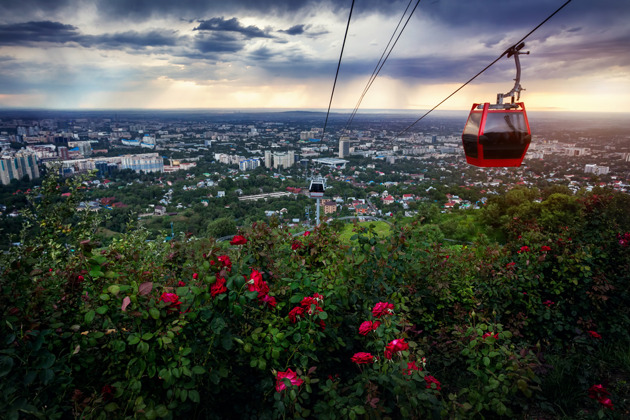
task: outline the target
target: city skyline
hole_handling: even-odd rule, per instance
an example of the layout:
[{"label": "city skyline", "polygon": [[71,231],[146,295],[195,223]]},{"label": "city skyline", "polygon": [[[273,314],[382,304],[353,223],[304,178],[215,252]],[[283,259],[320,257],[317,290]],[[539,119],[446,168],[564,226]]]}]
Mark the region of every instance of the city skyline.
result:
[{"label": "city skyline", "polygon": [[[209,108],[323,109],[327,108],[351,1],[314,1],[294,2],[283,0],[216,2],[193,1],[169,2],[67,0],[53,3],[39,0],[28,0],[0,5],[0,108],[107,109],[144,108],[150,109]],[[498,2],[478,0],[464,3],[451,1],[421,2],[376,81],[364,99],[361,109],[430,109],[561,6],[565,1]],[[624,112],[625,99],[630,93],[630,54],[628,50],[630,6],[622,0],[607,0],[596,3],[573,1],[527,39],[525,49],[532,53],[521,58],[523,97],[529,110]],[[408,1],[369,1],[355,3],[332,108],[352,110]],[[439,108],[443,110],[467,110],[473,102],[493,101],[497,92],[506,92],[513,86],[514,60],[504,58]]]}]

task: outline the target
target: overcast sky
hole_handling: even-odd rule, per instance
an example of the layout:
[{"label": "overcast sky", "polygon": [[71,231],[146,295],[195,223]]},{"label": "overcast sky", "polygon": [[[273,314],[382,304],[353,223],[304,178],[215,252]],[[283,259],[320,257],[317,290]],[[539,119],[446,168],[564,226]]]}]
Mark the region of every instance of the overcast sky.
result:
[{"label": "overcast sky", "polygon": [[[255,108],[323,109],[327,108],[352,0],[20,0],[0,2],[0,107],[91,108]],[[566,1],[556,0],[422,0],[372,88],[365,97],[361,109],[430,109],[515,43]],[[574,0],[525,41],[530,55],[521,56],[523,97],[529,110],[627,111],[630,94],[630,0]],[[410,0],[356,0],[332,108],[353,108]],[[506,57],[448,101],[439,109],[469,109],[473,102],[494,101],[497,93],[510,91],[515,76],[514,61]]]}]

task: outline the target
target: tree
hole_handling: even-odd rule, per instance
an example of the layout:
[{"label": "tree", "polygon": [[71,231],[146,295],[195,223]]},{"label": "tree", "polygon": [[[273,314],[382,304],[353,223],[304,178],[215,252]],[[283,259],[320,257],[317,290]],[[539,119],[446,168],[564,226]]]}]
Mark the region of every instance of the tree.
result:
[{"label": "tree", "polygon": [[206,234],[211,237],[218,238],[235,234],[237,233],[237,228],[235,223],[233,219],[228,217],[223,217],[210,222],[207,226],[206,230]]}]

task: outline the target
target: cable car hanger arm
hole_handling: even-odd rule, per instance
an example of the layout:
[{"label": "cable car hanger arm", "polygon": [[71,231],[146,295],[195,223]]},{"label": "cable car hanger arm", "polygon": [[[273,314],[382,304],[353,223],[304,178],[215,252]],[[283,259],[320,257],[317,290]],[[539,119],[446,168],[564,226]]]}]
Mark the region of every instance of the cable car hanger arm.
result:
[{"label": "cable car hanger arm", "polygon": [[503,104],[503,99],[511,96],[511,103],[514,104],[515,100],[514,96],[516,95],[516,101],[520,100],[520,94],[523,89],[520,84],[521,70],[519,55],[524,54],[529,55],[530,51],[524,52],[519,52],[525,45],[523,41],[520,44],[514,45],[505,51],[502,56],[507,54],[507,57],[514,56],[516,68],[516,75],[514,87],[507,93],[503,94],[501,93],[497,94],[497,104]]}]

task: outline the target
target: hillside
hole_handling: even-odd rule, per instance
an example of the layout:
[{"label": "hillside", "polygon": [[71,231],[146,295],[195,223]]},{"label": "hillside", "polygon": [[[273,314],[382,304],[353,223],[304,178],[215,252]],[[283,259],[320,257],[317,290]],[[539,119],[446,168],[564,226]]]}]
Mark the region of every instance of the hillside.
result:
[{"label": "hillside", "polygon": [[[67,179],[63,185],[50,176],[43,181],[40,198],[33,199],[19,246],[0,256],[0,314],[0,409],[9,418],[343,418],[627,418],[630,414],[630,286],[630,200],[627,195],[604,190],[575,194],[565,191],[516,189],[490,200],[478,219],[443,217],[430,211],[384,229],[375,224],[355,225],[351,237],[338,224],[324,225],[295,238],[285,227],[258,222],[238,233],[228,247],[212,239],[181,235],[167,242],[148,240],[145,229],[131,227],[105,247],[94,236],[103,214],[75,210],[80,199],[80,179]],[[467,244],[443,241],[448,229]],[[57,196],[67,189],[78,192],[62,201]]]}]

